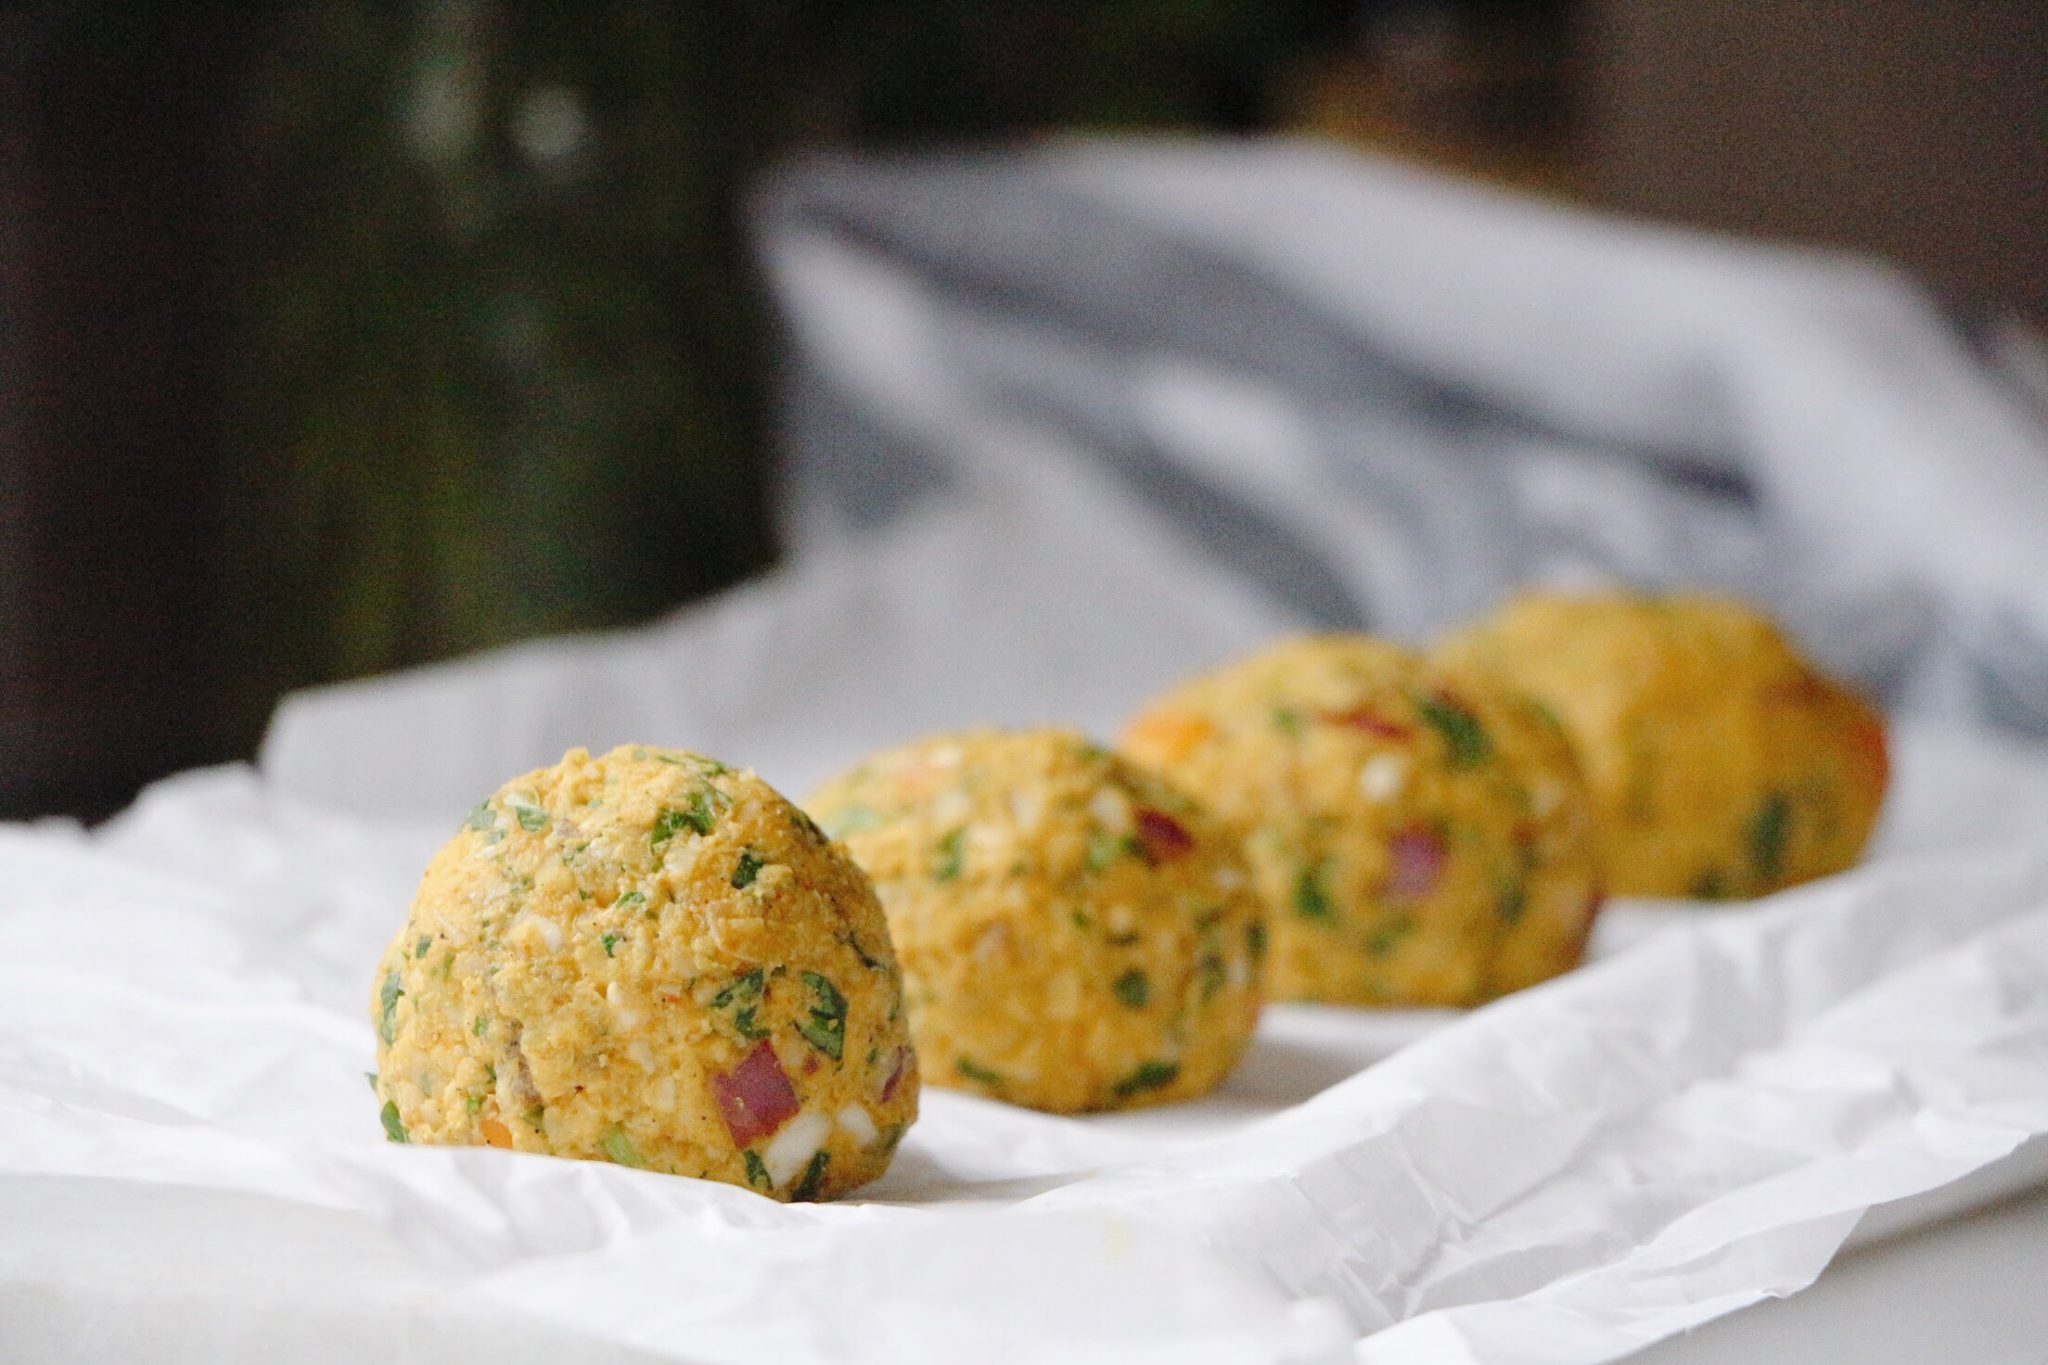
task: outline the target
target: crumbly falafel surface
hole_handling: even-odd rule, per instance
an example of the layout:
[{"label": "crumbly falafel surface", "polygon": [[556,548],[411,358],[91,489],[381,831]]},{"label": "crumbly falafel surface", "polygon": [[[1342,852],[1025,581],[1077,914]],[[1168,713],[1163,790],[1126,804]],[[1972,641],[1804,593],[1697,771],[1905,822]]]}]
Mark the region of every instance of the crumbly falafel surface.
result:
[{"label": "crumbly falafel surface", "polygon": [[574,749],[557,764],[516,778],[480,804],[429,865],[406,920],[381,959],[371,1000],[385,1128],[393,1140],[491,1146],[597,1160],[737,1184],[779,1199],[832,1198],[881,1174],[917,1110],[918,1076],[887,927],[867,880],[806,816],[754,775],[681,750],[627,745],[598,758]]},{"label": "crumbly falafel surface", "polygon": [[1447,665],[1484,670],[1532,696],[1556,715],[1570,735],[1591,787],[1609,888],[1618,894],[1719,899],[1755,896],[1848,868],[1860,856],[1880,811],[1889,770],[1883,717],[1854,691],[1818,672],[1762,613],[1734,599],[1702,594],[1663,597],[1529,593],[1513,598],[1490,617],[1447,639],[1436,652]]},{"label": "crumbly falafel surface", "polygon": [[1237,1061],[1253,1034],[1260,1006],[1261,913],[1235,841],[1170,785],[1070,731],[949,734],[879,753],[816,791],[808,806],[875,881],[902,961],[912,1028],[928,1081],[1058,1113],[1111,1109],[1193,1097],[1211,1089]]},{"label": "crumbly falafel surface", "polygon": [[1353,633],[1290,639],[1169,690],[1137,713],[1122,738],[1125,752],[1165,773],[1239,832],[1273,925],[1268,984],[1274,998],[1372,1005],[1469,1005],[1556,975],[1579,962],[1600,897],[1585,789],[1562,733],[1539,710],[1485,678],[1445,672],[1393,644]]}]

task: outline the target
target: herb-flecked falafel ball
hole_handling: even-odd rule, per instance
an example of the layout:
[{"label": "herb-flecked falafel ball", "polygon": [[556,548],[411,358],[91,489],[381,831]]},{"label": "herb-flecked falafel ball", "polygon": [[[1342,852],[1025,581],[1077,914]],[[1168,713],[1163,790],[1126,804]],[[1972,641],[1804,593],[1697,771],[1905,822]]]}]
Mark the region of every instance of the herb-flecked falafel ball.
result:
[{"label": "herb-flecked falafel ball", "polygon": [[1274,998],[1372,1005],[1469,1005],[1544,980],[1578,963],[1600,898],[1586,792],[1562,733],[1533,706],[1485,680],[1446,676],[1402,648],[1363,635],[1336,634],[1291,639],[1171,689],[1139,712],[1124,732],[1124,751],[1163,772],[1238,832],[1273,925],[1268,985]]},{"label": "herb-flecked falafel ball", "polygon": [[1257,1025],[1263,926],[1235,841],[1168,784],[1069,731],[983,732],[932,738],[875,755],[813,794],[809,807],[873,878],[902,961],[912,1028],[928,1081],[1058,1113],[1110,1109],[1194,1097],[1214,1087],[1239,1059]]},{"label": "herb-flecked falafel ball", "polygon": [[383,954],[372,999],[385,1130],[395,1141],[476,1144],[599,1160],[742,1185],[778,1199],[832,1198],[882,1174],[917,1107],[918,1073],[901,1004],[900,977],[881,910],[865,877],[802,813],[752,774],[679,750],[624,746],[597,759],[574,749],[559,764],[518,777],[482,803],[428,867],[404,927]]},{"label": "herb-flecked falafel ball", "polygon": [[1437,655],[1451,666],[1486,670],[1549,707],[1569,733],[1591,787],[1609,888],[1619,894],[1717,899],[1758,895],[1846,868],[1858,859],[1879,813],[1889,771],[1883,718],[1855,692],[1817,672],[1764,616],[1738,601],[1709,595],[1635,596],[1616,593],[1576,596],[1530,593],[1512,599],[1490,617],[1443,642]]}]

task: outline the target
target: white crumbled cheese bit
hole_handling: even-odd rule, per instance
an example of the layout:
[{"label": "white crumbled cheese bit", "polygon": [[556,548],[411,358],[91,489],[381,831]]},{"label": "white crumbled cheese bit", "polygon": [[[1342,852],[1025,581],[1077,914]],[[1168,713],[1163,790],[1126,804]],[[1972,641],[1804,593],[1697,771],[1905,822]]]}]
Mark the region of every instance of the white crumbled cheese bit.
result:
[{"label": "white crumbled cheese bit", "polygon": [[[673,1077],[665,1074],[658,1076],[648,1084],[643,1093],[643,1099],[648,1108],[661,1113],[674,1112],[678,1106],[678,1093]],[[643,1065],[643,1069],[652,1071],[652,1066]]]},{"label": "white crumbled cheese bit", "polygon": [[1096,791],[1089,802],[1089,813],[1099,825],[1113,832],[1120,833],[1129,829],[1132,821],[1130,804],[1125,794],[1113,787],[1104,786]]},{"label": "white crumbled cheese bit", "polygon": [[1136,915],[1127,903],[1119,902],[1110,906],[1103,917],[1107,928],[1111,934],[1120,936],[1133,932],[1136,926]]},{"label": "white crumbled cheese bit", "polygon": [[1231,864],[1222,864],[1215,869],[1212,880],[1215,887],[1220,891],[1229,893],[1241,890],[1247,885],[1247,878],[1241,869]]},{"label": "white crumbled cheese bit", "polygon": [[1012,790],[1010,797],[1011,812],[1014,824],[1019,831],[1027,833],[1036,829],[1042,818],[1045,803],[1043,793],[1036,788],[1020,786]]},{"label": "white crumbled cheese bit", "polygon": [[1406,760],[1399,754],[1383,753],[1374,756],[1363,765],[1359,773],[1358,790],[1367,799],[1376,802],[1386,802],[1398,795],[1404,785],[1407,771]]},{"label": "white crumbled cheese bit", "polygon": [[618,981],[612,981],[607,985],[605,993],[607,1002],[621,1027],[629,1029],[634,1027],[639,1023],[641,1016],[628,1000],[627,993]]},{"label": "white crumbled cheese bit", "polygon": [[879,1136],[878,1130],[872,1118],[864,1107],[858,1104],[849,1104],[836,1115],[836,1124],[853,1137],[860,1146],[871,1145]]},{"label": "white crumbled cheese bit", "polygon": [[508,940],[531,950],[537,941],[551,951],[557,950],[561,947],[563,936],[561,927],[545,916],[522,910],[505,936]]},{"label": "white crumbled cheese bit", "polygon": [[762,1150],[762,1159],[774,1186],[781,1187],[794,1178],[805,1168],[829,1135],[832,1121],[824,1114],[804,1110],[784,1126]]},{"label": "white crumbled cheese bit", "polygon": [[931,809],[933,818],[941,824],[957,824],[967,819],[971,812],[971,802],[965,793],[956,789],[950,789],[939,793],[933,802]]}]

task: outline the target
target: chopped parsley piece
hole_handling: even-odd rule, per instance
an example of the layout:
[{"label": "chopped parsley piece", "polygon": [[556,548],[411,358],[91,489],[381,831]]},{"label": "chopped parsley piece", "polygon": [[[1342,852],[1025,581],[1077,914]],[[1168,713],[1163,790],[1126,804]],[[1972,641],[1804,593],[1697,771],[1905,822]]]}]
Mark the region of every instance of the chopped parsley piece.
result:
[{"label": "chopped parsley piece", "polygon": [[764,1189],[772,1189],[772,1180],[762,1159],[753,1149],[749,1148],[742,1153],[747,1181],[751,1185],[757,1185]]},{"label": "chopped parsley piece", "polygon": [[1208,953],[1199,959],[1196,974],[1199,985],[1200,1000],[1205,1003],[1212,999],[1226,983],[1227,973],[1223,959],[1218,954]]},{"label": "chopped parsley piece", "polygon": [[608,931],[600,935],[600,941],[607,958],[613,957],[618,936]]},{"label": "chopped parsley piece", "polygon": [[1477,718],[1462,705],[1446,696],[1418,698],[1417,704],[1422,717],[1443,737],[1449,750],[1450,765],[1455,769],[1475,766],[1489,759],[1493,752],[1492,742]]},{"label": "chopped parsley piece", "polygon": [[1783,873],[1785,855],[1789,838],[1792,812],[1790,802],[1783,793],[1773,792],[1764,799],[1748,825],[1747,838],[1751,866],[1759,882],[1767,884],[1777,881]]},{"label": "chopped parsley piece", "polygon": [[1133,968],[1122,973],[1113,983],[1113,990],[1120,1002],[1129,1008],[1138,1009],[1146,1005],[1150,996],[1149,979],[1143,971]]},{"label": "chopped parsley piece", "polygon": [[1090,930],[1093,926],[1093,920],[1083,911],[1079,909],[1070,909],[1069,918],[1074,927],[1081,930]]},{"label": "chopped parsley piece", "polygon": [[846,1026],[847,1000],[830,980],[816,973],[805,971],[801,978],[811,993],[813,1002],[806,1017],[798,1021],[797,1028],[800,1034],[816,1048],[836,1061],[842,1058]]},{"label": "chopped parsley piece", "polygon": [[833,839],[841,839],[878,828],[887,823],[889,818],[867,806],[851,805],[825,816],[824,827]]},{"label": "chopped parsley piece", "polygon": [[1302,866],[1297,876],[1293,893],[1293,905],[1296,913],[1305,918],[1328,921],[1334,917],[1334,909],[1325,885],[1321,864]]},{"label": "chopped parsley piece", "polygon": [[757,1006],[750,1004],[736,1011],[734,1017],[734,1028],[744,1040],[754,1041],[768,1036],[769,1030],[758,1025],[756,1021]]},{"label": "chopped parsley piece", "polygon": [[484,1097],[480,1095],[470,1095],[465,1098],[465,1107],[468,1116],[474,1117],[479,1113]]},{"label": "chopped parsley piece", "polygon": [[1121,1099],[1169,1085],[1177,1079],[1180,1071],[1177,1063],[1154,1061],[1142,1062],[1129,1076],[1115,1083],[1114,1092]]},{"label": "chopped parsley piece", "polygon": [[1688,892],[1693,899],[1712,901],[1724,900],[1730,896],[1726,880],[1721,872],[1715,869],[1707,869],[1699,874],[1694,880]]},{"label": "chopped parsley piece", "polygon": [[845,941],[854,953],[863,966],[871,970],[884,970],[884,964],[863,949],[856,935],[849,934]]},{"label": "chopped parsley piece", "polygon": [[482,1038],[488,1033],[490,1024],[489,1016],[479,1016],[475,1019],[472,1030],[475,1037]]},{"label": "chopped parsley piece", "polygon": [[1268,944],[1268,932],[1264,922],[1255,922],[1246,928],[1246,942],[1248,953],[1255,964],[1262,962],[1266,956]]},{"label": "chopped parsley piece", "polygon": [[531,797],[523,793],[507,795],[506,804],[512,811],[521,829],[530,832],[539,832],[548,826],[548,816]]},{"label": "chopped parsley piece", "polygon": [[1563,721],[1557,711],[1546,702],[1529,696],[1525,700],[1528,707],[1536,716],[1553,730],[1562,733],[1565,729]]},{"label": "chopped parsley piece", "polygon": [[488,798],[476,806],[469,814],[464,823],[467,829],[480,832],[492,829],[498,822],[498,813],[490,806]]},{"label": "chopped parsley piece", "polygon": [[955,1068],[962,1077],[988,1088],[999,1089],[1006,1083],[999,1074],[964,1056],[956,1059]]},{"label": "chopped parsley piece", "polygon": [[638,890],[629,890],[616,898],[615,906],[622,908],[645,904],[646,896]]},{"label": "chopped parsley piece", "polygon": [[940,840],[938,847],[938,855],[934,865],[933,876],[938,882],[949,882],[957,879],[963,871],[966,853],[967,828],[963,826],[951,831]]},{"label": "chopped parsley piece", "polygon": [[1377,926],[1367,935],[1365,949],[1368,955],[1374,957],[1384,957],[1393,952],[1418,926],[1412,916],[1400,915]]},{"label": "chopped parsley piece", "polygon": [[792,821],[796,828],[813,842],[821,844],[828,843],[829,839],[813,818],[800,808],[792,806]]},{"label": "chopped parsley piece", "polygon": [[380,1119],[388,1140],[395,1143],[405,1144],[410,1141],[395,1101],[387,1100],[380,1112]]},{"label": "chopped parsley piece", "polygon": [[730,881],[731,886],[737,889],[743,889],[753,885],[764,863],[762,859],[749,848],[741,853]]},{"label": "chopped parsley piece", "polygon": [[723,1008],[737,1002],[757,1002],[762,994],[764,982],[764,970],[758,967],[735,979],[713,997],[711,1003],[714,1008]]},{"label": "chopped parsley piece", "polygon": [[528,1107],[524,1112],[522,1117],[531,1126],[537,1130],[542,1129],[545,1110],[545,1103],[537,1101]]},{"label": "chopped parsley piece", "polygon": [[1511,926],[1517,923],[1527,909],[1528,892],[1526,883],[1517,879],[1503,887],[1496,901],[1496,913],[1504,923]]},{"label": "chopped parsley piece", "polygon": [[814,1154],[790,1197],[798,1202],[814,1200],[820,1191],[825,1171],[829,1162],[829,1153],[821,1149]]},{"label": "chopped parsley piece", "polygon": [[643,1159],[629,1136],[620,1125],[614,1124],[601,1135],[599,1144],[606,1157],[614,1163],[631,1167],[643,1166]]},{"label": "chopped parsley piece", "polygon": [[1086,871],[1099,874],[1126,853],[1142,857],[1143,845],[1134,834],[1119,835],[1110,831],[1098,829],[1091,833],[1085,861]]},{"label": "chopped parsley piece", "polygon": [[379,1087],[379,1080],[377,1072],[364,1072],[365,1078],[373,1092],[377,1094]]},{"label": "chopped parsley piece", "polygon": [[717,794],[707,788],[700,788],[691,794],[681,814],[682,822],[699,835],[708,835],[715,826]]},{"label": "chopped parsley piece", "polygon": [[1301,717],[1298,709],[1287,706],[1275,706],[1271,712],[1271,721],[1274,728],[1288,737],[1297,737],[1301,732]]},{"label": "chopped parsley piece", "polygon": [[431,936],[423,935],[415,943],[414,954],[415,959],[423,958],[429,950],[432,941]]},{"label": "chopped parsley piece", "polygon": [[401,989],[399,973],[394,969],[386,977],[380,988],[379,996],[381,1013],[379,1036],[387,1046],[394,1042],[395,1026],[394,1013],[397,1000],[406,993]]},{"label": "chopped parsley piece", "polygon": [[656,850],[660,850],[668,844],[679,830],[685,826],[686,820],[683,812],[674,808],[663,808],[657,816],[650,837],[651,847]]}]

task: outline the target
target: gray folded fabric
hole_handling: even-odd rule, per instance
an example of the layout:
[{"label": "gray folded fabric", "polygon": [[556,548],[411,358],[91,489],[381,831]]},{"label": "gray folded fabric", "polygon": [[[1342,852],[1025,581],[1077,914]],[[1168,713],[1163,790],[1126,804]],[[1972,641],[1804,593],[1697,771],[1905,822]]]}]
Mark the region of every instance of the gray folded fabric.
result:
[{"label": "gray folded fabric", "polygon": [[1839,254],[1735,241],[1604,217],[1298,141],[1060,143],[1025,151],[896,159],[819,158],[788,167],[758,197],[758,235],[791,335],[788,536],[798,552],[884,525],[943,488],[969,500],[1029,483],[1043,496],[1107,486],[1129,516],[1169,524],[1188,551],[1224,567],[1294,618],[1418,638],[1470,615],[1523,582],[1713,586],[1758,599],[1787,621],[1810,649],[1899,708],[2048,734],[2048,352],[2017,324],[1991,315],[1970,328],[1885,266]]}]

